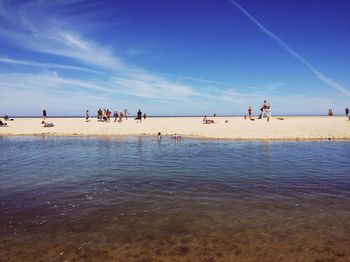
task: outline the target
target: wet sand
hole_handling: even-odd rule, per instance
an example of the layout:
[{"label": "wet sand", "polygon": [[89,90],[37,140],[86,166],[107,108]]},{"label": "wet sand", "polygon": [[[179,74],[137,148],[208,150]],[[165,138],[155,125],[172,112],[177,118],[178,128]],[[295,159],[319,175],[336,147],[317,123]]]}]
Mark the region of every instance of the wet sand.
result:
[{"label": "wet sand", "polygon": [[8,122],[9,127],[0,128],[0,135],[42,135],[65,136],[155,136],[159,131],[164,135],[172,135],[176,133],[185,137],[215,139],[223,139],[262,140],[266,139],[277,140],[297,140],[350,139],[350,122],[344,117],[318,117],[314,116],[306,117],[273,117],[269,123],[265,119],[252,121],[248,119],[244,121],[243,117],[212,117],[216,124],[202,124],[202,117],[170,117],[148,118],[141,123],[137,123],[134,119],[123,120],[122,124],[112,121],[108,123],[98,122],[96,118],[92,119],[89,123],[82,118],[55,118],[46,120],[54,123],[54,127],[46,128],[42,127],[40,118],[17,119]]}]

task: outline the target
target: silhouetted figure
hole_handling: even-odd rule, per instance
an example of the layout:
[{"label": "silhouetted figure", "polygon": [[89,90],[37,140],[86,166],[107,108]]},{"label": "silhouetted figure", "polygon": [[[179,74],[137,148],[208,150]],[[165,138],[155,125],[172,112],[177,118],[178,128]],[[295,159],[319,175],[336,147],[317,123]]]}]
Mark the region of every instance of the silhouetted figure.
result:
[{"label": "silhouetted figure", "polygon": [[89,111],[90,110],[86,110],[86,122],[88,122],[90,118]]},{"label": "silhouetted figure", "polygon": [[128,113],[127,109],[124,110],[125,116],[126,121],[127,120],[129,115],[129,111]]},{"label": "silhouetted figure", "polygon": [[251,106],[249,106],[248,111],[248,115],[250,120],[252,115],[252,110]]},{"label": "silhouetted figure", "polygon": [[140,109],[139,110],[137,113],[137,122],[140,122],[141,124],[142,120],[142,113]]}]

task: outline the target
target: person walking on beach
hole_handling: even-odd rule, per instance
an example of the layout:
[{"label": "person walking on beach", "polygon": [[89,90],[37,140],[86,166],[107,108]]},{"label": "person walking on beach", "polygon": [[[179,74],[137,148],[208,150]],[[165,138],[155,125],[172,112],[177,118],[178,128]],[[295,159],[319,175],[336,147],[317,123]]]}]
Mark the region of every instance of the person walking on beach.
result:
[{"label": "person walking on beach", "polygon": [[45,108],[43,111],[43,119],[45,120],[47,117],[47,113]]},{"label": "person walking on beach", "polygon": [[144,120],[146,120],[146,116],[147,117],[145,112],[143,115]]},{"label": "person walking on beach", "polygon": [[141,123],[142,121],[142,113],[140,109],[139,109],[137,113],[137,123]]},{"label": "person walking on beach", "polygon": [[347,107],[346,106],[345,111],[346,116],[350,117],[349,116],[349,108]]},{"label": "person walking on beach", "polygon": [[[268,103],[265,99],[264,102],[260,110],[262,111],[261,116],[261,118],[265,118],[265,117],[267,118],[267,122],[269,122],[271,117],[271,105],[272,104]],[[260,119],[260,116],[259,117]]]}]

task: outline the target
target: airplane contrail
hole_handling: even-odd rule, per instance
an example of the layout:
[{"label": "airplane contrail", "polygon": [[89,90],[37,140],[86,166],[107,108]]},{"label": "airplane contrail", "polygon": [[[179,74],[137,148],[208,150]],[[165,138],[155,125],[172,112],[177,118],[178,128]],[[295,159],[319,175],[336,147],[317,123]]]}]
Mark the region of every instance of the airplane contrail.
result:
[{"label": "airplane contrail", "polygon": [[233,0],[228,0],[234,5],[247,17],[267,35],[280,45],[282,47],[291,55],[298,60],[305,66],[321,81],[327,85],[332,87],[334,88],[341,93],[349,97],[350,97],[350,91],[346,89],[346,88],[336,81],[326,76],[307,61],[293,49],[288,45],[279,37],[268,29],[262,24],[253,16],[249,13],[240,5],[235,1]]}]

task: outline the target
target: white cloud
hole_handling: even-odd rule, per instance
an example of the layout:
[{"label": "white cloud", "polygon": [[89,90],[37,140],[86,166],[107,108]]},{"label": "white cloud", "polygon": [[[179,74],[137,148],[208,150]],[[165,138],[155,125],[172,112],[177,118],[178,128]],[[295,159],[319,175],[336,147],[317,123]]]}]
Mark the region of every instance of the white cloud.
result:
[{"label": "white cloud", "polygon": [[47,68],[54,68],[70,70],[74,70],[92,73],[99,74],[104,74],[100,71],[94,70],[87,68],[74,66],[61,64],[49,63],[42,63],[34,61],[22,60],[15,59],[3,57],[0,57],[0,61],[1,63],[14,64],[30,66],[34,67]]},{"label": "white cloud", "polygon": [[[78,87],[102,92],[106,94],[120,94],[137,97],[168,100],[182,100],[199,95],[192,87],[167,80],[159,75],[153,74],[141,69],[135,69],[127,65],[122,58],[116,55],[108,48],[84,37],[82,32],[86,31],[85,25],[71,24],[68,18],[62,19],[50,3],[46,3],[39,1],[34,1],[23,4],[10,6],[0,2],[2,9],[0,16],[11,26],[0,28],[0,36],[11,44],[37,52],[66,57],[94,68],[98,67],[98,70],[77,66],[29,61],[4,57],[0,58],[0,62],[4,63],[47,68],[76,70],[96,73],[101,71],[105,76],[92,78],[87,76],[84,81],[50,74],[20,74],[14,75],[4,74],[0,76],[2,80],[1,87],[9,87],[18,88],[33,82],[32,89],[42,89],[42,82],[46,86],[52,86],[60,89],[65,88],[74,90]],[[15,77],[18,81],[12,82]],[[41,15],[45,11],[45,16]]]},{"label": "white cloud", "polygon": [[[81,112],[87,108],[92,109],[107,105],[112,108],[116,105],[140,107],[146,106],[155,110],[162,110],[163,114],[183,114],[187,112],[196,113],[215,109],[216,112],[245,112],[247,105],[256,105],[266,98],[270,99],[277,96],[275,92],[283,83],[276,83],[258,86],[250,85],[239,85],[188,76],[155,73],[151,73],[146,70],[130,66],[117,54],[111,48],[99,43],[88,37],[87,28],[84,20],[80,20],[76,17],[61,15],[68,1],[32,1],[11,5],[0,0],[0,22],[4,22],[0,28],[0,36],[1,40],[28,50],[60,57],[60,61],[69,60],[69,64],[59,63],[47,63],[7,57],[0,57],[0,62],[7,65],[23,65],[26,70],[16,70],[16,74],[4,71],[0,72],[0,105],[0,111],[12,113],[8,110],[21,114],[28,112],[40,112],[40,108],[50,106],[56,108],[57,114],[61,114],[59,110],[66,112]],[[44,69],[40,73],[28,72],[28,66]],[[82,72],[78,76],[67,70]],[[333,81],[321,75],[325,81]],[[61,7],[56,9],[57,4]]]}]

